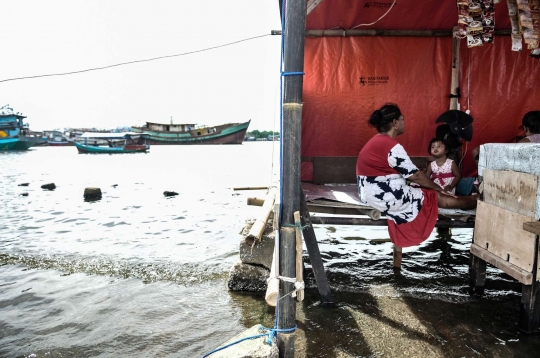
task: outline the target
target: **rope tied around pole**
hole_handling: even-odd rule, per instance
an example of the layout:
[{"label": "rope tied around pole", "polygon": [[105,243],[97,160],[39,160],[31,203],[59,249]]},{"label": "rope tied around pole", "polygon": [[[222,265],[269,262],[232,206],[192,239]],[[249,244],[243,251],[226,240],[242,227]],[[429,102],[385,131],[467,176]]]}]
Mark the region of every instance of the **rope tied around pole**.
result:
[{"label": "rope tied around pole", "polygon": [[303,75],[301,76],[305,75],[305,72],[281,72],[281,75],[284,76],[288,76]]},{"label": "rope tied around pole", "polygon": [[301,225],[301,223],[287,224],[289,223],[282,223],[281,225],[282,227],[293,228],[298,228],[302,230],[302,231],[306,228],[312,225],[309,222],[305,225]]},{"label": "rope tied around pole", "polygon": [[268,337],[264,343],[271,345],[276,338],[278,332],[283,333],[291,333],[295,331],[297,327],[297,324],[293,327],[284,329],[272,328],[268,328],[261,325],[259,327],[259,331],[264,333],[256,335],[245,337],[236,341],[230,343],[222,347],[220,347],[204,355],[203,358],[206,358],[212,354],[232,346],[247,340],[254,339],[266,336]]},{"label": "rope tied around pole", "polygon": [[299,281],[298,282],[296,278],[287,277],[283,276],[275,276],[273,277],[268,277],[266,281],[267,281],[268,284],[272,279],[277,279],[286,282],[293,283],[295,288],[294,290],[283,296],[278,299],[278,302],[285,297],[289,295],[294,298],[296,297],[296,292],[305,289],[305,285],[304,281]]}]

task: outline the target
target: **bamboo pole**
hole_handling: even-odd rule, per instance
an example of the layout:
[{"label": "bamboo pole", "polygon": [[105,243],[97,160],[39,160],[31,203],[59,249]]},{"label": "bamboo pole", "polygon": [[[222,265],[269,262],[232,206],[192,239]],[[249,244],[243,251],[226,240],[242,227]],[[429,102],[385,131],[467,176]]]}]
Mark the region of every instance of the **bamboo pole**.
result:
[{"label": "bamboo pole", "polygon": [[277,303],[277,299],[279,292],[279,279],[277,278],[279,275],[279,247],[277,244],[279,241],[277,236],[279,235],[279,231],[276,231],[276,236],[273,255],[273,260],[272,260],[270,276],[267,287],[265,298],[266,303],[270,306],[275,307]]},{"label": "bamboo pole", "polygon": [[272,187],[268,192],[265,198],[264,203],[261,210],[262,210],[259,216],[251,228],[249,233],[245,239],[245,243],[250,246],[254,244],[256,240],[260,241],[264,232],[269,217],[273,207],[277,191],[277,187]]},{"label": "bamboo pole", "polygon": [[[452,57],[451,85],[450,91],[451,95],[450,100],[450,110],[458,110],[459,102],[459,98],[457,97],[459,94],[459,74],[460,60],[460,39],[455,37],[453,38]],[[457,31],[458,27],[454,26],[454,31]]]},{"label": "bamboo pole", "polygon": [[[346,37],[369,36],[383,36],[406,37],[448,37],[453,36],[453,30],[397,30],[375,29],[334,29],[332,30],[309,30],[305,31],[305,36],[310,37]],[[496,29],[493,35],[502,36],[511,36],[511,30],[503,29]],[[271,35],[281,35],[281,30],[271,30]]]},{"label": "bamboo pole", "polygon": [[[297,225],[295,229],[296,231],[296,282],[303,282],[303,275],[302,244],[301,224],[300,211],[295,211],[294,216],[295,224]],[[304,289],[297,291],[296,295],[299,302],[304,300]]]},{"label": "bamboo pole", "polygon": [[[280,275],[289,278],[296,277],[296,240],[294,226],[294,212],[299,210],[300,205],[299,201],[301,189],[300,180],[301,148],[302,116],[302,94],[304,62],[305,29],[307,5],[307,1],[286,1],[285,5],[283,21],[283,93],[281,147],[282,156],[281,169],[281,187],[280,246],[279,250],[280,262]],[[278,329],[290,329],[296,326],[296,304],[291,295],[294,289],[294,283],[282,281],[280,287],[277,321]],[[294,357],[294,334],[279,333],[277,341],[280,357],[285,358]]]},{"label": "bamboo pole", "polygon": [[268,189],[268,186],[264,186],[262,187],[240,187],[234,188],[232,189],[236,191],[251,190],[263,190]]}]

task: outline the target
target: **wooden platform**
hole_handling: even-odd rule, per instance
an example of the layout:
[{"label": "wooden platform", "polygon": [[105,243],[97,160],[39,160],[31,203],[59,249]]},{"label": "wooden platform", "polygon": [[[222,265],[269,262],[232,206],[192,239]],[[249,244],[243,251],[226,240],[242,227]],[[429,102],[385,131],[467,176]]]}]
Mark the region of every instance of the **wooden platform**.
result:
[{"label": "wooden platform", "polygon": [[479,295],[483,295],[486,276],[486,263],[495,266],[522,284],[522,296],[520,312],[519,329],[526,333],[540,333],[540,269],[538,262],[540,223],[535,220],[535,211],[538,182],[538,177],[532,174],[510,171],[499,171],[484,169],[484,200],[478,202],[476,221],[473,240],[471,247],[470,274],[470,293]]}]

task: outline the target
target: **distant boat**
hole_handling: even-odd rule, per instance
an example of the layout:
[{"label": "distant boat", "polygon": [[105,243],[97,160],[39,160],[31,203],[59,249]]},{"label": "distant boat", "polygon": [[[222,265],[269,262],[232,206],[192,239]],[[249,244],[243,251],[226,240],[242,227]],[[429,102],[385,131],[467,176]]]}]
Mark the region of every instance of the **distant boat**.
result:
[{"label": "distant boat", "polygon": [[130,129],[134,132],[149,134],[149,144],[166,145],[209,144],[242,144],[249,125],[250,121],[242,123],[232,123],[214,126],[198,126],[195,124],[164,124],[148,122],[143,127],[133,127]]},{"label": "distant boat", "polygon": [[19,113],[14,113],[13,109],[8,106],[10,105],[6,105],[0,108],[0,150],[26,150],[31,147],[36,145],[40,139],[38,136],[28,134],[30,133],[28,124],[25,124],[23,119],[27,117]]},{"label": "distant boat", "polygon": [[[78,138],[78,140],[83,142],[73,142],[77,148],[79,153],[101,153],[105,154],[132,153],[146,152],[150,149],[150,145],[146,144],[147,135],[144,133],[127,132],[123,133],[95,133],[87,132]],[[97,140],[108,142],[108,146],[99,145]]]},{"label": "distant boat", "polygon": [[73,140],[68,140],[61,131],[53,130],[51,131],[44,131],[43,134],[45,138],[46,136],[47,145],[50,146],[73,146],[74,144]]}]

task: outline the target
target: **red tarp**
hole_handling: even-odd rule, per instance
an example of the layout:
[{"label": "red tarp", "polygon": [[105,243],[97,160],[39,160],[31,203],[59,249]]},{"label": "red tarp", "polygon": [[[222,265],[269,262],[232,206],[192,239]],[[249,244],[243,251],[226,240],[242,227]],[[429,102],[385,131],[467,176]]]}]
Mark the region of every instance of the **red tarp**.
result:
[{"label": "red tarp", "polygon": [[[430,139],[435,136],[436,118],[449,108],[452,49],[452,37],[306,37],[303,97],[302,156],[354,156],[377,131],[366,124],[373,110],[388,102],[398,103],[405,117],[406,133],[398,138],[412,157],[428,155],[427,149]],[[540,108],[540,63],[528,55],[530,51],[512,52],[510,36],[496,36],[494,44],[468,49],[465,40],[461,40],[460,57],[460,86],[462,96],[459,101],[463,111],[470,109],[473,119],[473,140],[469,143],[463,169],[464,175],[469,175],[475,170],[470,152],[473,147],[486,142],[511,142],[519,132],[522,117],[527,111]],[[374,26],[360,28],[407,29],[427,29],[450,30],[457,22],[456,1],[416,0],[399,0],[387,16]],[[325,0],[307,17],[307,29],[353,28],[356,24],[373,22],[387,11],[392,2]],[[496,5],[496,29],[509,27],[506,2]],[[302,180],[312,180],[311,163],[302,163]]]}]

